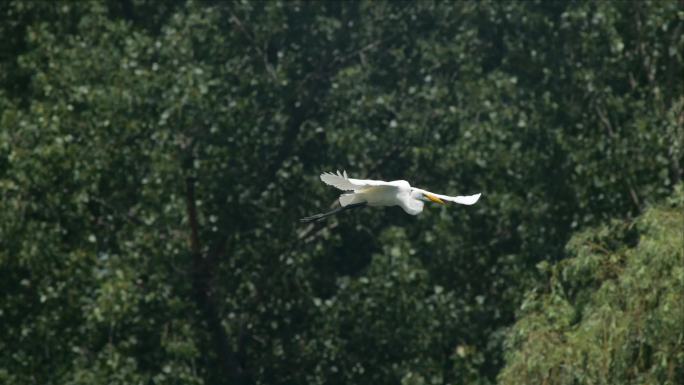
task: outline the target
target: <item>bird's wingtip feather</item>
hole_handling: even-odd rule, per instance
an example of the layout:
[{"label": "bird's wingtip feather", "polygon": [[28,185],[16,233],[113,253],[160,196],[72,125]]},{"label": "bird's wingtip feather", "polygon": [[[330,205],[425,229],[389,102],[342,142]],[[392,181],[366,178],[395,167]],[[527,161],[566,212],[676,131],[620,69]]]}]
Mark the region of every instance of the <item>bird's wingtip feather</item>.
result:
[{"label": "bird's wingtip feather", "polygon": [[480,193],[469,196],[469,203],[467,204],[474,204],[480,199],[481,193]]}]

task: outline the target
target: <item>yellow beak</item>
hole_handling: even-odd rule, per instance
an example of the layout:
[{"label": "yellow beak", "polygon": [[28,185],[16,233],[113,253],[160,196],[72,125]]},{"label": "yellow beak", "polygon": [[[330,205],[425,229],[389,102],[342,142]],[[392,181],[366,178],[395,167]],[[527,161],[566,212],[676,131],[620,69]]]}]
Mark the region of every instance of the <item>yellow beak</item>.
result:
[{"label": "yellow beak", "polygon": [[431,201],[440,204],[445,205],[445,202],[440,199],[437,197],[433,195],[429,194],[425,194],[425,196]]}]

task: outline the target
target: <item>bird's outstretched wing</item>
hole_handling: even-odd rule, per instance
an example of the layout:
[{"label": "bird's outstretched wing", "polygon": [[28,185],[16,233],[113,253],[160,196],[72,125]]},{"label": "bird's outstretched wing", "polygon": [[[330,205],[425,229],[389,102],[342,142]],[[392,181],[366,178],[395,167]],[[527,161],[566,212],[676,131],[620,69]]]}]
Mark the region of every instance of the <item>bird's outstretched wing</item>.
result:
[{"label": "bird's outstretched wing", "polygon": [[324,173],[320,175],[321,180],[325,183],[344,191],[357,191],[372,187],[381,186],[399,186],[400,183],[408,183],[404,181],[394,181],[390,182],[377,180],[365,180],[348,178],[346,172],[340,173],[338,170],[337,173]]},{"label": "bird's outstretched wing", "polygon": [[476,203],[479,199],[482,193],[466,196],[449,196],[437,194],[424,190],[420,190],[430,194],[444,201],[448,201],[460,204],[467,205],[472,205]]}]

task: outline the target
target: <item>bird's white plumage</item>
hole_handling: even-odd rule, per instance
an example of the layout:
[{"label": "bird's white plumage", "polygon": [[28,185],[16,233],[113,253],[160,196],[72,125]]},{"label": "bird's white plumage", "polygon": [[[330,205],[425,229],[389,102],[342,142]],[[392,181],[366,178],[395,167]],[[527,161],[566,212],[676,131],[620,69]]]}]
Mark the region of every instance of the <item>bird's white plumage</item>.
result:
[{"label": "bird's white plumage", "polygon": [[450,196],[432,193],[428,191],[420,189],[415,189],[421,191],[426,192],[435,196],[442,200],[456,203],[466,205],[472,205],[476,203],[479,199],[481,195],[481,193],[476,194],[467,196]]},{"label": "bird's white plumage", "polygon": [[337,173],[324,173],[320,175],[321,180],[327,184],[348,192],[340,196],[339,201],[342,207],[364,202],[371,206],[399,206],[412,216],[422,212],[425,200],[440,203],[447,201],[467,205],[472,205],[478,201],[481,194],[465,196],[450,196],[432,193],[426,190],[412,187],[407,181],[403,180],[392,181],[366,180],[348,178],[346,172],[341,173],[337,170]]},{"label": "bird's white plumage", "polygon": [[356,191],[365,189],[370,187],[381,186],[395,186],[404,182],[408,187],[408,182],[404,181],[397,181],[389,182],[377,180],[365,180],[348,178],[346,172],[341,173],[337,170],[337,174],[333,173],[324,173],[320,175],[320,179],[325,183],[344,191]]}]

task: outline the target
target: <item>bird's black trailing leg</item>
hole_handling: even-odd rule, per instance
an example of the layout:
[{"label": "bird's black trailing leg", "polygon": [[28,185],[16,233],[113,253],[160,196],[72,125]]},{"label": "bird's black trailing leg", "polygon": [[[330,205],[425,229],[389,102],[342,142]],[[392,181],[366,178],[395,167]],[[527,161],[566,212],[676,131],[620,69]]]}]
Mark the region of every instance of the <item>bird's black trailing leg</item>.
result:
[{"label": "bird's black trailing leg", "polygon": [[327,217],[338,213],[347,210],[360,207],[363,207],[367,205],[367,202],[362,202],[353,204],[337,208],[325,213],[316,214],[311,216],[299,219],[302,222],[309,222],[318,221],[323,219]]}]

